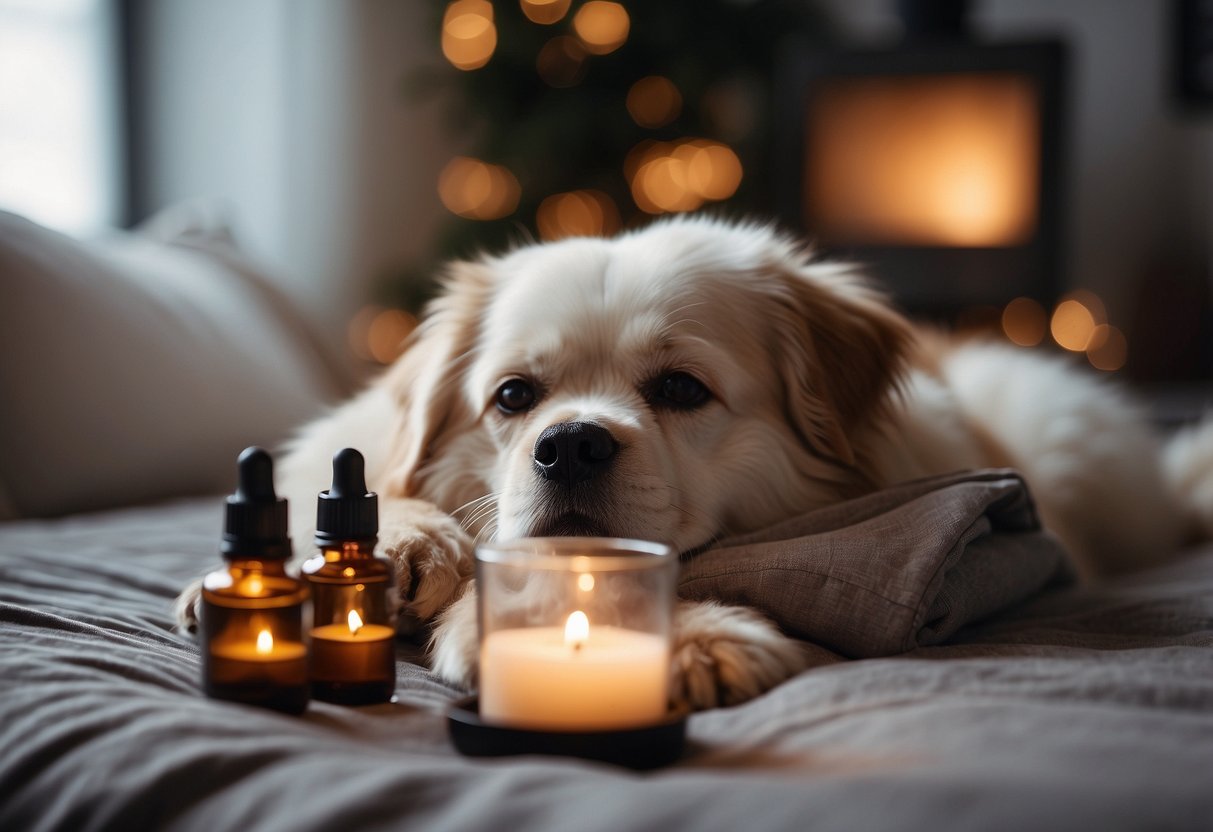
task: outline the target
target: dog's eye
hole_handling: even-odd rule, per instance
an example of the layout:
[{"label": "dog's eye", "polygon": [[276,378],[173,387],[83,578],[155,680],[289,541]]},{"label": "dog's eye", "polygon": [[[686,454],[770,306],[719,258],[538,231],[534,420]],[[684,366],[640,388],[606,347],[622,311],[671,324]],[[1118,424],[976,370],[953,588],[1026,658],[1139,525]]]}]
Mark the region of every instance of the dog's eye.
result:
[{"label": "dog's eye", "polygon": [[498,388],[495,399],[498,409],[507,414],[513,414],[523,412],[532,406],[536,398],[534,388],[527,382],[521,379],[512,379],[505,382]]},{"label": "dog's eye", "polygon": [[707,387],[695,377],[685,372],[677,371],[659,378],[651,389],[650,400],[653,404],[685,409],[695,408],[705,403],[711,395]]}]

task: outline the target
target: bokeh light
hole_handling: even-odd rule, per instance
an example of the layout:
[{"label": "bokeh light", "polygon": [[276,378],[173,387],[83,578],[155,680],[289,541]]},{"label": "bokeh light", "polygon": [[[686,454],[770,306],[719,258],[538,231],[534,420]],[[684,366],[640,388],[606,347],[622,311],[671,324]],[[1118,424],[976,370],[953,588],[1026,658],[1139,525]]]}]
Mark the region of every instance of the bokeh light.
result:
[{"label": "bokeh light", "polygon": [[647,76],[635,82],[629,89],[626,99],[626,104],[629,114],[639,126],[652,129],[662,127],[677,118],[682,109],[682,96],[672,81],[662,76]]},{"label": "bokeh light", "polygon": [[1030,298],[1022,297],[1013,300],[1003,309],[1001,317],[1002,330],[1008,339],[1019,346],[1029,347],[1039,345],[1044,339],[1048,326],[1048,316],[1046,310],[1036,301]]},{"label": "bokeh light", "polygon": [[630,19],[624,7],[618,3],[607,0],[590,0],[578,10],[573,19],[573,28],[588,52],[598,55],[605,55],[617,49],[626,42],[630,27]]},{"label": "bokeh light", "polygon": [[693,138],[669,142],[644,142],[634,148],[625,160],[624,169],[630,184],[633,198],[640,209],[651,214],[692,211],[709,201],[718,201],[732,196],[740,185],[743,173],[740,161],[730,147],[718,142]]},{"label": "bokeh light", "polygon": [[372,305],[363,308],[351,319],[348,330],[349,345],[353,353],[361,359],[386,364],[392,363],[402,353],[405,340],[417,324],[416,318],[407,312],[397,309],[387,309]]},{"label": "bokeh light", "polygon": [[587,53],[581,43],[574,37],[562,35],[549,39],[540,50],[536,59],[536,69],[541,79],[550,86],[557,88],[566,88],[574,86],[581,81],[585,74]]},{"label": "bokeh light", "polygon": [[1100,370],[1111,372],[1121,369],[1127,361],[1128,349],[1127,340],[1122,331],[1116,327],[1106,324],[1102,324],[1095,327],[1086,349],[1088,361],[1094,367]]},{"label": "bokeh light", "polygon": [[492,4],[487,0],[455,0],[446,7],[443,21],[441,43],[443,54],[451,64],[462,70],[473,70],[485,66],[490,59],[497,45],[497,31],[494,22]]},{"label": "bokeh light", "polygon": [[439,175],[438,190],[440,198],[446,208],[457,215],[470,219],[485,220],[495,219],[509,215],[516,209],[521,195],[521,189],[515,176],[505,167],[486,163],[480,160],[461,156],[451,160]]},{"label": "bokeh light", "polygon": [[544,25],[554,24],[562,19],[566,14],[570,5],[570,0],[520,0],[520,6],[525,16],[532,22]]},{"label": "bokeh light", "polygon": [[1098,323],[1089,308],[1077,299],[1071,297],[1061,301],[1054,309],[1050,325],[1050,331],[1055,341],[1065,349],[1076,352],[1085,351]]},{"label": "bokeh light", "polygon": [[554,240],[575,236],[611,236],[620,230],[620,216],[614,201],[605,193],[595,190],[579,190],[555,194],[544,199],[537,210],[536,221],[541,240]]}]

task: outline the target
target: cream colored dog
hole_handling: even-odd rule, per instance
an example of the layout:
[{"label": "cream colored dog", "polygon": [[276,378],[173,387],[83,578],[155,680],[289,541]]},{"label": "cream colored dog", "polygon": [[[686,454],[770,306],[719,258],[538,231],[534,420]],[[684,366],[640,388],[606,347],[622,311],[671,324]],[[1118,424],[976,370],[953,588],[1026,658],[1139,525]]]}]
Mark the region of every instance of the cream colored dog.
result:
[{"label": "cream colored dog", "polygon": [[[302,432],[279,467],[279,482],[305,523],[316,492],[328,481],[333,451],[357,446],[368,460],[368,481],[381,497],[381,550],[396,562],[407,615],[435,623],[431,652],[437,674],[470,686],[476,673],[475,591],[471,581],[473,541],[543,535],[589,534],[663,541],[683,552],[903,480],[980,466],[1014,466],[1026,474],[1048,526],[1063,538],[1084,574],[1130,569],[1176,546],[1195,527],[1187,506],[1170,484],[1188,480],[1185,493],[1194,497],[1213,480],[1213,446],[1207,430],[1174,452],[1172,476],[1165,476],[1160,449],[1132,405],[1089,371],[1035,352],[997,344],[961,344],[915,330],[848,266],[813,262],[804,249],[764,227],[679,217],[615,239],[567,239],[451,267],[446,291],[433,305],[400,361],[361,395]],[[803,668],[801,648],[753,610],[684,602],[676,615],[675,694],[698,707],[740,701],[768,689]]]}]

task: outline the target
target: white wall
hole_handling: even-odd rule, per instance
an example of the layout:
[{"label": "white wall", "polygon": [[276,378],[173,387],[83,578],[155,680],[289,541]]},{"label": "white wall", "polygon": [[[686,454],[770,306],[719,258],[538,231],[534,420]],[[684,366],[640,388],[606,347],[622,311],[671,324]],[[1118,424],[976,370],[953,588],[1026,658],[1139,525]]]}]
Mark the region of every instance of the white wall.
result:
[{"label": "white wall", "polygon": [[346,324],[380,274],[423,253],[443,214],[435,192],[436,172],[447,158],[434,106],[419,107],[405,100],[401,82],[411,67],[441,59],[427,26],[428,4],[387,0],[205,0],[145,0],[135,5],[141,39],[136,52],[136,89],[144,101],[137,202],[145,212],[199,196],[225,202],[240,242],[267,264],[324,328],[333,344],[343,350]]},{"label": "white wall", "polygon": [[[1177,116],[1170,102],[1167,76],[1169,3],[1158,0],[976,0],[974,24],[978,33],[993,39],[1044,33],[1064,34],[1071,46],[1071,86],[1069,92],[1068,202],[1069,281],[1073,287],[1088,287],[1103,297],[1114,320],[1125,321],[1130,315],[1138,281],[1159,267],[1208,268],[1210,256],[1210,199],[1213,188],[1213,130],[1209,121]],[[898,33],[893,0],[822,0],[846,30],[859,39],[892,37]]]}]

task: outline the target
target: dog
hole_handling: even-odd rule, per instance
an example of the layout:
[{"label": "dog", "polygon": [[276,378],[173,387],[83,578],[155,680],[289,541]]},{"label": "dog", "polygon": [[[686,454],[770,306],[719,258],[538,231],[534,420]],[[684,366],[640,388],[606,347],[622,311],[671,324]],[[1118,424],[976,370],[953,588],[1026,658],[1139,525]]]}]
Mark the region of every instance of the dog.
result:
[{"label": "dog", "polygon": [[[405,620],[432,624],[431,655],[435,672],[462,687],[474,685],[477,659],[473,550],[475,541],[529,536],[592,535],[661,541],[682,553],[899,482],[968,468],[1017,467],[1030,485],[1045,524],[1063,540],[1083,576],[1131,571],[1195,533],[1200,509],[1213,521],[1213,430],[1185,437],[1164,451],[1136,406],[1108,382],[1065,360],[1001,343],[962,341],[913,325],[853,266],[816,260],[809,248],[765,225],[682,215],[612,239],[570,238],[451,265],[445,284],[396,364],[358,396],[300,432],[279,466],[279,483],[296,507],[295,540],[308,540],[306,509],[328,478],[332,452],[347,445],[364,451],[370,487],[381,495],[380,552],[395,561]],[[745,701],[801,671],[808,661],[802,648],[754,610],[713,603],[679,602],[673,658],[674,695],[697,709]]]}]

